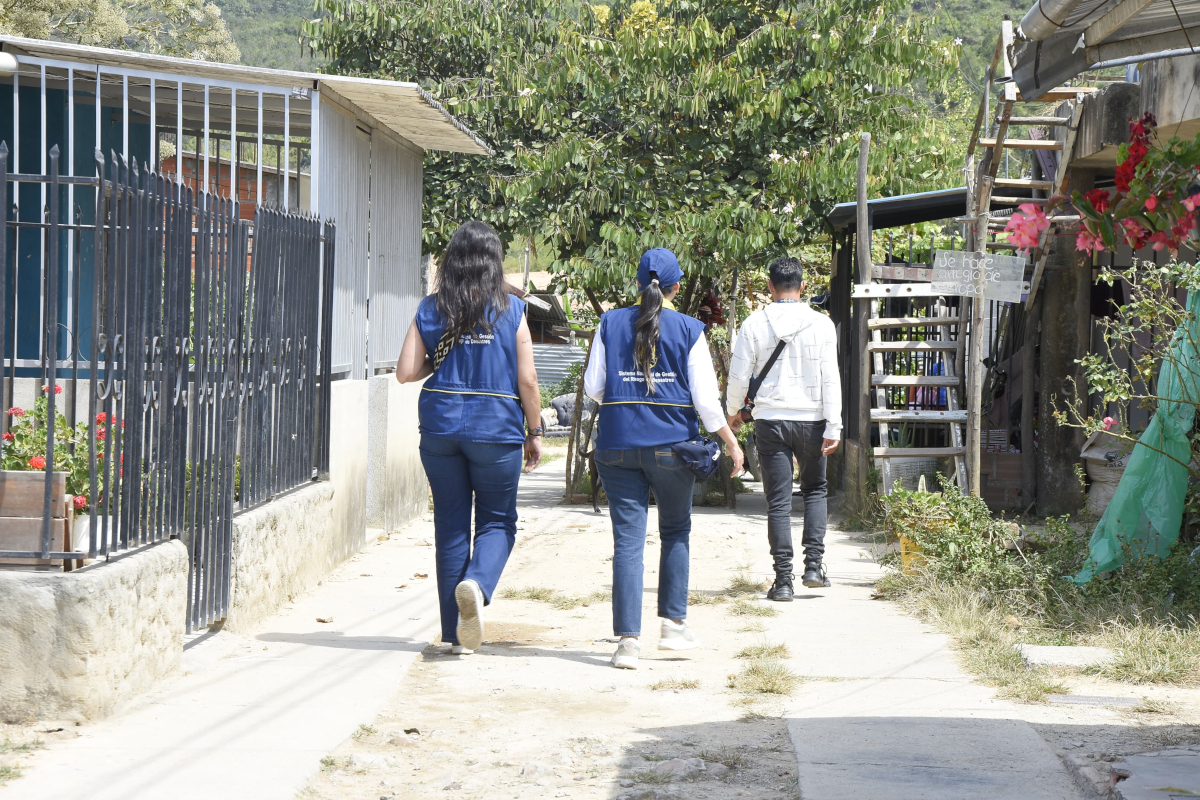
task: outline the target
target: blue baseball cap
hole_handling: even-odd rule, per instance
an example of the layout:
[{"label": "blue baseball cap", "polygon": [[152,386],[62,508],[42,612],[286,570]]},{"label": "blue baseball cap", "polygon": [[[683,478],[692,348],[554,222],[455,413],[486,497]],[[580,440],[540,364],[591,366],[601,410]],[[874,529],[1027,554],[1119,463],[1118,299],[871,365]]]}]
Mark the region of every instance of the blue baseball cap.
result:
[{"label": "blue baseball cap", "polygon": [[648,286],[653,278],[657,278],[661,287],[665,289],[679,283],[683,274],[676,257],[670,250],[663,248],[654,248],[644,253],[639,263],[637,274],[637,282],[642,289]]}]

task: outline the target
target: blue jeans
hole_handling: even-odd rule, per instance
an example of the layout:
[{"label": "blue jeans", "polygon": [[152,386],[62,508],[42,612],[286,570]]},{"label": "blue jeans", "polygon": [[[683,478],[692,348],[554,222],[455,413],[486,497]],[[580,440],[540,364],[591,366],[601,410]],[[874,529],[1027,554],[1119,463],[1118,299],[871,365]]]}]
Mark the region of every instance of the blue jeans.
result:
[{"label": "blue jeans", "polygon": [[[464,579],[473,579],[479,586],[487,605],[490,601],[515,542],[517,515],[517,490],[523,462],[522,445],[481,443],[423,436],[420,445],[421,459],[431,486],[434,508],[436,569],[443,642],[457,645],[458,610],[454,595],[456,586]],[[474,499],[475,524],[473,542],[471,529],[472,499]]]},{"label": "blue jeans", "polygon": [[683,620],[687,612],[692,493],[696,478],[668,445],[641,449],[596,450],[595,459],[608,500],[614,538],[613,577],[613,615],[615,636],[640,636],[641,626],[645,543],[649,489],[653,489],[658,511],[661,544],[658,589],[658,617]]}]

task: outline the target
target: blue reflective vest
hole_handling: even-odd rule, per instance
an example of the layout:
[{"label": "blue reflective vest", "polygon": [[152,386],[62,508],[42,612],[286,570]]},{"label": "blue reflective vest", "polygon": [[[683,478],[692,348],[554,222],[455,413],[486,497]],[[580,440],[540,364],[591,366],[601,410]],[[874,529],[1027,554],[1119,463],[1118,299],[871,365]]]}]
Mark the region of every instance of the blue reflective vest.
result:
[{"label": "blue reflective vest", "polygon": [[698,418],[692,402],[688,374],[688,360],[691,349],[704,332],[704,323],[668,308],[662,310],[659,321],[660,338],[657,350],[657,362],[653,368],[656,392],[650,393],[640,368],[634,358],[635,324],[640,308],[634,306],[606,312],[602,317],[599,332],[605,348],[606,381],[604,398],[599,413],[598,449],[632,449],[670,444],[692,439],[699,435]]},{"label": "blue reflective vest", "polygon": [[[525,302],[510,295],[508,308],[493,325],[493,334],[465,336],[454,346],[434,374],[425,381],[418,404],[420,433],[425,436],[491,443],[521,443],[525,442],[524,417],[518,392],[517,373],[516,332],[525,311]],[[415,321],[426,350],[433,354],[446,326],[437,309],[435,296],[427,296],[419,305]]]}]

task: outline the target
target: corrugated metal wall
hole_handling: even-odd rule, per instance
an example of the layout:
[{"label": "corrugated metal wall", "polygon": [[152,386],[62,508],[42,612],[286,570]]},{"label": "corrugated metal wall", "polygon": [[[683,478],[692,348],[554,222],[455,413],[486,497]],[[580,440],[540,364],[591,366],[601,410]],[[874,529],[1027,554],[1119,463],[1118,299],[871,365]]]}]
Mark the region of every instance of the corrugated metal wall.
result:
[{"label": "corrugated metal wall", "polygon": [[423,295],[421,276],[421,225],[422,221],[423,159],[376,131],[372,138],[371,229],[370,316],[370,361],[373,370],[394,366],[418,304]]},{"label": "corrugated metal wall", "polygon": [[360,129],[356,121],[331,103],[322,102],[320,118],[319,208],[320,215],[337,223],[335,280],[333,306],[332,369],[333,374],[348,373],[353,379],[366,377],[368,270],[368,229],[371,168],[371,136]]},{"label": "corrugated metal wall", "polygon": [[543,344],[533,344],[536,371],[539,384],[543,386],[559,382],[565,378],[570,364],[584,363],[586,352],[583,347],[567,345]]}]

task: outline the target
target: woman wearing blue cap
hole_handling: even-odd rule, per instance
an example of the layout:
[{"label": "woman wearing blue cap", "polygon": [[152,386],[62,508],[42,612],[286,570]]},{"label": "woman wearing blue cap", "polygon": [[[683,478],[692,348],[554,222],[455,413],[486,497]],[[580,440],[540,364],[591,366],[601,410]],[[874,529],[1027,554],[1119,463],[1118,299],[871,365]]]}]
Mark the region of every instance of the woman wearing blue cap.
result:
[{"label": "woman wearing blue cap", "polygon": [[[517,489],[523,461],[527,472],[537,467],[541,459],[540,396],[524,302],[508,294],[503,272],[503,248],[496,231],[482,222],[469,222],[459,227],[448,244],[438,275],[438,291],[421,301],[398,360],[396,375],[401,384],[426,378],[419,400],[420,457],[430,482],[433,497],[437,579],[443,639],[457,655],[479,648],[485,633],[480,611],[489,603],[515,542]],[[472,538],[472,500],[476,519]]]},{"label": "woman wearing blue cap", "polygon": [[620,640],[612,662],[616,668],[637,669],[643,590],[643,564],[650,488],[655,494],[661,543],[657,613],[662,620],[659,650],[687,650],[698,645],[686,623],[692,498],[695,477],[672,446],[698,438],[700,421],[726,443],[736,476],[742,470],[743,454],[721,408],[718,384],[701,321],[675,311],[670,302],[679,289],[682,272],[673,252],[657,247],[644,253],[637,274],[639,305],[610,311],[602,316],[584,379],[586,393],[600,404],[595,460],[608,500],[614,535],[613,582],[614,633]]}]

